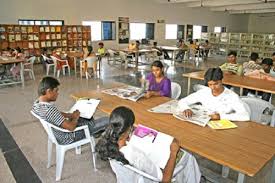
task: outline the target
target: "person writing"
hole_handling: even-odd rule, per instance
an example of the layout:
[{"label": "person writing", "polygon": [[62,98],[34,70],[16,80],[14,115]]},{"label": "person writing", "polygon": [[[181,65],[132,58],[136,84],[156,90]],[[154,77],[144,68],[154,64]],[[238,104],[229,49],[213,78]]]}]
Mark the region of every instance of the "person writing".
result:
[{"label": "person writing", "polygon": [[[107,161],[110,159],[113,159],[120,162],[125,165],[129,164],[140,170],[141,170],[153,176],[158,178],[166,183],[171,182],[175,166],[181,166],[185,167],[175,176],[177,182],[186,183],[199,183],[201,175],[198,165],[195,158],[187,152],[183,151],[179,151],[179,146],[177,140],[174,139],[170,146],[170,156],[168,160],[164,169],[162,169],[156,165],[146,156],[144,152],[137,148],[132,144],[126,142],[131,138],[131,134],[133,130],[133,126],[135,121],[135,117],[133,111],[126,107],[123,106],[115,108],[111,113],[110,118],[110,123],[107,128],[105,132],[101,137],[96,145],[96,151],[101,159]],[[134,173],[124,173],[126,171],[116,165],[110,161],[111,166],[113,170],[116,174],[119,182],[123,183],[136,182],[142,181],[143,176],[139,176]],[[177,158],[180,161],[176,161]],[[123,174],[123,176],[119,175]]]},{"label": "person writing", "polygon": [[222,82],[223,76],[223,71],[219,68],[211,68],[207,70],[204,76],[204,81],[208,87],[201,89],[194,93],[180,100],[178,104],[178,111],[183,112],[186,117],[192,117],[193,113],[190,107],[191,104],[202,103],[200,104],[213,114],[210,114],[211,120],[216,120],[225,119],[235,121],[246,121],[250,120],[250,110],[248,106],[242,101],[238,95],[231,90],[223,86]]},{"label": "person writing", "polygon": [[164,67],[161,61],[154,61],[151,66],[151,73],[147,75],[146,79],[149,83],[149,87],[147,93],[146,91],[145,97],[148,98],[155,96],[162,96],[171,97],[171,82],[164,74]]},{"label": "person writing", "polygon": [[58,87],[60,84],[58,80],[52,77],[44,77],[40,82],[38,88],[38,93],[39,97],[34,103],[32,107],[32,111],[46,121],[61,128],[66,129],[72,132],[68,133],[53,129],[53,132],[59,144],[70,144],[77,141],[82,139],[85,137],[84,130],[79,131],[77,132],[73,132],[74,130],[75,128],[80,126],[87,125],[89,129],[91,135],[94,136],[103,131],[108,123],[108,118],[104,117],[96,120],[92,119],[86,119],[80,117],[80,112],[77,110],[72,113],[66,113],[59,111],[53,102],[57,100],[59,93],[59,89]]}]

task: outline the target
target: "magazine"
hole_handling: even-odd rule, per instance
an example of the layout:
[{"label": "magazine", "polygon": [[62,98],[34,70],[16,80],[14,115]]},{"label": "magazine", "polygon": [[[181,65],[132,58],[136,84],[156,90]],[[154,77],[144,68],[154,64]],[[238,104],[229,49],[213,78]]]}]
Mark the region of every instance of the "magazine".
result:
[{"label": "magazine", "polygon": [[164,169],[169,159],[170,155],[170,146],[174,138],[171,136],[142,125],[138,125],[137,128],[135,128],[134,132],[129,141],[128,144],[133,146],[144,152],[147,157],[152,160],[152,162],[162,169]]},{"label": "magazine", "polygon": [[80,112],[80,117],[84,118],[89,119],[92,117],[96,110],[96,109],[100,102],[100,100],[96,99],[79,99],[81,100],[77,100],[77,101],[70,110],[69,112],[72,113],[76,110],[79,110]]},{"label": "magazine", "polygon": [[176,113],[176,110],[178,105],[178,101],[176,100],[173,100],[169,101],[165,103],[159,105],[150,109],[147,110],[150,112],[159,113],[172,114]]},{"label": "magazine", "polygon": [[190,106],[190,107],[193,113],[192,117],[187,118],[183,113],[184,112],[178,112],[173,114],[173,116],[181,120],[187,121],[201,126],[205,127],[206,125],[209,121],[211,119],[209,115],[212,113],[209,111],[201,105],[195,104],[193,105]]},{"label": "magazine", "polygon": [[102,92],[111,95],[115,95],[121,98],[130,100],[135,102],[145,95],[145,93],[143,89],[137,87],[131,86],[125,86],[121,87],[115,88],[103,90]]}]

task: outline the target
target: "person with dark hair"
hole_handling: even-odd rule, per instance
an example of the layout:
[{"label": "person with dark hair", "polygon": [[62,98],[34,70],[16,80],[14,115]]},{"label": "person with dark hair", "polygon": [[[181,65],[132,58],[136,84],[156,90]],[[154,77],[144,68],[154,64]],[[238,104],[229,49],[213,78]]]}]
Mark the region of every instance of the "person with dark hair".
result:
[{"label": "person with dark hair", "polygon": [[246,62],[243,63],[243,71],[245,75],[248,71],[249,72],[256,70],[260,70],[262,68],[261,65],[258,64],[259,57],[258,53],[252,52],[250,57],[250,61]]},{"label": "person with dark hair", "polygon": [[170,59],[170,58],[166,50],[164,50],[160,47],[158,47],[157,42],[153,42],[153,47],[151,48],[157,50],[157,55],[160,56],[163,54],[164,55],[164,59]]},{"label": "person with dark hair", "polygon": [[32,111],[46,121],[61,128],[66,129],[72,132],[71,133],[67,133],[54,129],[53,130],[55,136],[59,144],[69,144],[76,141],[83,139],[85,136],[84,131],[73,132],[74,131],[75,128],[79,126],[88,125],[91,135],[94,136],[103,131],[109,122],[107,117],[100,118],[96,120],[93,119],[93,117],[90,119],[80,118],[80,112],[77,110],[72,113],[66,113],[59,111],[57,107],[52,103],[57,100],[60,82],[56,78],[50,77],[44,77],[40,82],[38,88],[38,99],[34,103],[32,107]]},{"label": "person with dark hair", "polygon": [[208,57],[209,52],[212,47],[212,46],[207,39],[206,41],[205,39],[205,43],[200,46],[202,46],[201,53],[203,57],[207,59]]},{"label": "person with dark hair", "polygon": [[[171,143],[170,148],[170,156],[166,165],[164,169],[162,169],[152,162],[145,153],[137,148],[132,144],[127,142],[131,137],[132,132],[134,127],[135,117],[133,111],[126,107],[122,106],[114,109],[110,116],[110,122],[108,126],[96,145],[96,151],[101,159],[106,161],[110,159],[114,159],[124,164],[130,164],[136,168],[162,180],[162,182],[171,182],[172,177],[175,166],[184,166],[183,170],[177,174],[176,178],[177,182],[192,183],[198,183],[200,179],[201,174],[196,160],[192,155],[187,152],[183,151],[179,151],[179,146],[177,141],[175,140]],[[137,179],[140,180],[138,176],[133,174],[124,174],[123,177],[119,177],[120,182],[123,183],[137,182]],[[113,165],[110,160],[111,167],[116,174],[123,171],[122,169],[118,167]]]},{"label": "person with dark hair", "polygon": [[146,80],[149,82],[149,86],[148,90],[145,95],[146,98],[149,98],[155,96],[162,96],[171,97],[171,82],[164,74],[164,67],[161,61],[154,61],[151,66],[151,73],[146,76]]},{"label": "person with dark hair", "polygon": [[105,56],[106,52],[106,49],[104,47],[104,43],[103,42],[99,42],[98,45],[99,47],[97,52],[101,55],[99,56]]},{"label": "person with dark hair", "polygon": [[243,76],[243,67],[242,65],[237,63],[237,55],[236,51],[230,51],[228,54],[227,58],[227,62],[220,66],[220,67],[222,70],[224,72],[228,74],[236,74],[241,76],[242,74]]},{"label": "person with dark hair", "polygon": [[184,40],[180,39],[179,40],[177,46],[180,50],[178,52],[175,58],[177,60],[182,61],[184,58],[185,52],[188,50],[188,46],[184,43]]},{"label": "person with dark hair", "polygon": [[223,71],[219,68],[211,68],[207,70],[204,76],[204,80],[208,87],[201,89],[194,93],[180,100],[178,104],[179,108],[177,109],[181,112],[183,112],[186,117],[191,117],[193,113],[189,106],[193,104],[200,103],[207,109],[213,113],[209,115],[213,121],[214,120],[226,119],[234,121],[248,121],[250,118],[250,111],[248,107],[244,103],[237,94],[223,86],[222,82],[223,76]]}]

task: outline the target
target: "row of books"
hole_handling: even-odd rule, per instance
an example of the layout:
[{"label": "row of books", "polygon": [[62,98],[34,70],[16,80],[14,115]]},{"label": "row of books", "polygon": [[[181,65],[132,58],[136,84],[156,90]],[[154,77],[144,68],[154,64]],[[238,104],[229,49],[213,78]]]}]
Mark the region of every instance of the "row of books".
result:
[{"label": "row of books", "polygon": [[77,26],[0,26],[0,32],[5,32],[12,33],[17,32],[26,33],[30,33],[37,32],[35,33],[42,32],[53,32],[51,33],[58,32],[73,32],[77,33],[86,32],[90,32],[90,31],[89,27]]}]

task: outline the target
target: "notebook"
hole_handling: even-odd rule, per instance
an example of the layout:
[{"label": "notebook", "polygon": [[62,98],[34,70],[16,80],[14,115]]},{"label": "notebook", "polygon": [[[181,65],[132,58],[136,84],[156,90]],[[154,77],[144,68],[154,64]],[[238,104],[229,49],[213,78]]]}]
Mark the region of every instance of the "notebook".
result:
[{"label": "notebook", "polygon": [[228,120],[224,119],[220,119],[222,120],[210,121],[208,122],[208,126],[212,128],[213,129],[228,129],[237,128],[237,125]]},{"label": "notebook", "polygon": [[155,164],[159,167],[163,169],[164,169],[170,157],[170,146],[174,138],[171,136],[158,131],[142,125],[138,125],[130,139],[127,145],[131,145],[137,148],[143,152],[144,152],[147,157]]},{"label": "notebook", "polygon": [[96,110],[96,109],[100,102],[100,100],[96,99],[80,99],[82,100],[77,100],[77,101],[72,107],[69,112],[72,113],[76,110],[79,110],[80,114],[80,117],[84,118],[89,119],[92,117]]}]

